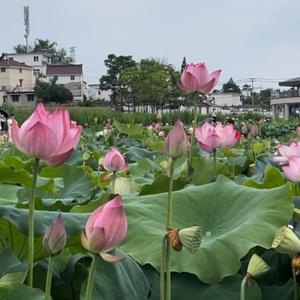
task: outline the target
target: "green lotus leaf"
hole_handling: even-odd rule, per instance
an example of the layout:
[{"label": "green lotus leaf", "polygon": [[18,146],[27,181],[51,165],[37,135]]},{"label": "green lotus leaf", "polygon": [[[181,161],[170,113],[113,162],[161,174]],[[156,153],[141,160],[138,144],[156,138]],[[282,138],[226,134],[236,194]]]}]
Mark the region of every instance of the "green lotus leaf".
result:
[{"label": "green lotus leaf", "polygon": [[[206,185],[189,187],[174,193],[173,214],[173,226],[177,228],[185,228],[191,226],[201,226],[204,234],[203,241],[199,250],[196,255],[192,255],[185,250],[181,252],[172,252],[171,271],[176,272],[186,272],[195,274],[201,280],[206,283],[212,283],[219,282],[225,277],[236,273],[240,267],[240,260],[252,247],[259,246],[269,249],[278,229],[283,225],[287,224],[292,215],[293,206],[289,190],[286,185],[276,189],[255,189],[238,185],[221,175],[216,182]],[[165,229],[167,202],[167,193],[135,197],[126,197],[124,201],[129,225],[127,237],[120,247],[142,265],[149,263],[158,270],[160,265],[161,247],[162,238],[165,233]]]}]

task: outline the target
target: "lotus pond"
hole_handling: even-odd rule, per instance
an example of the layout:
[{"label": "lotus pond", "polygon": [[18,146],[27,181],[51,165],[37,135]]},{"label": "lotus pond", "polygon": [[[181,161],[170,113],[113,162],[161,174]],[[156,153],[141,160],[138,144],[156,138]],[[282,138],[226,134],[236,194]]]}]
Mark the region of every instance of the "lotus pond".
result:
[{"label": "lotus pond", "polygon": [[[184,128],[180,123],[181,131],[176,131],[179,140],[171,136],[172,126],[162,124],[146,127],[139,124],[123,124],[115,121],[109,126],[95,130],[84,128],[77,148],[68,160],[53,167],[41,160],[36,165],[36,160],[11,142],[2,140],[0,149],[0,299],[54,299],[61,300],[88,299],[87,290],[91,290],[90,299],[105,300],[120,299],[133,300],[152,299],[164,299],[165,289],[171,288],[172,299],[229,299],[298,299],[298,281],[300,243],[296,235],[300,234],[299,220],[300,198],[298,156],[299,138],[293,128],[281,138],[286,142],[290,139],[289,147],[285,146],[265,133],[268,129],[262,124],[251,124],[244,128],[243,136],[236,136],[232,125],[223,142],[207,148],[210,138],[204,135],[212,128],[202,129],[193,137],[193,129]],[[90,215],[117,198],[122,200],[122,220],[112,224],[105,234],[114,236],[107,239],[115,246],[113,240],[119,239],[117,247],[104,247],[104,238],[100,243],[88,229]],[[31,197],[34,203],[34,236],[32,281],[30,285],[29,216]],[[55,220],[60,220],[65,229],[65,241],[54,228]],[[53,232],[58,234],[52,245],[50,240]],[[93,277],[92,287],[87,282],[92,273]],[[236,141],[232,143],[226,138],[230,135]],[[91,265],[97,255],[98,264]],[[168,283],[168,272],[168,267],[172,276]],[[112,257],[117,257],[115,262],[108,262]],[[107,219],[101,229],[111,222]]]}]

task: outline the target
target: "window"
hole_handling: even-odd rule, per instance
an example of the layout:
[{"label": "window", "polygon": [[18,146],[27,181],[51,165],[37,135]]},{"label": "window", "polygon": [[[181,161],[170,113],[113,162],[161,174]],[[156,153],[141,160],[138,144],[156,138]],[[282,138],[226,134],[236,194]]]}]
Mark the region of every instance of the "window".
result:
[{"label": "window", "polygon": [[49,55],[47,58],[48,63],[49,62],[51,62],[51,57]]},{"label": "window", "polygon": [[33,69],[33,75],[37,77],[38,75],[39,77],[40,71],[39,69]]},{"label": "window", "polygon": [[5,91],[6,91],[7,88],[6,85],[1,85],[1,89],[0,90]]},{"label": "window", "polygon": [[1,68],[1,72],[6,72],[6,68]]},{"label": "window", "polygon": [[31,94],[27,95],[27,101],[29,102],[34,101],[34,94]]},{"label": "window", "polygon": [[23,79],[19,79],[19,86],[22,87],[23,85]]},{"label": "window", "polygon": [[98,91],[98,95],[100,96],[101,95],[101,91]]},{"label": "window", "polygon": [[34,62],[38,62],[39,60],[39,56],[34,56]]},{"label": "window", "polygon": [[75,80],[75,76],[73,75],[71,75],[70,78],[71,80]]},{"label": "window", "polygon": [[22,73],[22,69],[19,69],[19,73]]},{"label": "window", "polygon": [[7,98],[6,94],[4,97],[3,95],[3,102],[6,103],[7,99]]},{"label": "window", "polygon": [[19,102],[19,95],[13,95],[11,96],[12,98],[12,102]]}]

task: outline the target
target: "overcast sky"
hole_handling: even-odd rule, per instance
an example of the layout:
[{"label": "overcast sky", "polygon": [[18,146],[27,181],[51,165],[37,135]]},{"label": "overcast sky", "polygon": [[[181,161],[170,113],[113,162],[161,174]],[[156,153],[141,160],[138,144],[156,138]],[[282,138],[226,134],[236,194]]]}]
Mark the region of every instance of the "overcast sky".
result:
[{"label": "overcast sky", "polygon": [[[24,43],[23,6],[30,5],[30,21],[31,25],[30,42],[33,42],[36,38],[49,39],[57,42],[59,47],[76,46],[76,61],[84,65],[84,78],[89,83],[97,83],[100,76],[106,72],[103,61],[110,52],[119,55],[132,55],[135,60],[152,57],[166,60],[179,70],[184,55],[188,62],[205,62],[209,70],[222,69],[221,83],[232,77],[241,85],[248,78],[254,77],[276,80],[300,77],[300,0],[214,0],[209,1],[189,0],[182,1],[176,0],[50,0],[2,0],[0,24],[1,31],[0,52],[11,52],[15,44]],[[270,84],[257,80],[256,87],[265,87]]]}]

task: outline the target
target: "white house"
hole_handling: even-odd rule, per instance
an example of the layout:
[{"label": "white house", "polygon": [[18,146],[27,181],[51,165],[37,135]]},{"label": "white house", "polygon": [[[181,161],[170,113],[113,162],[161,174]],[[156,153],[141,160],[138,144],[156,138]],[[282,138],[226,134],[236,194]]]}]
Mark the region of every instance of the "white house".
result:
[{"label": "white house", "polygon": [[88,99],[90,99],[92,101],[100,100],[105,101],[110,101],[110,97],[112,93],[111,90],[100,90],[100,88],[99,83],[97,84],[89,84],[88,87]]},{"label": "white house", "polygon": [[0,56],[0,105],[5,104],[17,106],[34,106],[36,101],[34,94],[33,87],[33,69],[32,67],[14,60],[4,55]]},{"label": "white house", "polygon": [[240,93],[223,93],[219,94],[211,94],[209,98],[210,98],[213,103],[214,104],[218,106],[225,107],[238,107],[242,106],[241,96]]},{"label": "white house", "polygon": [[57,84],[62,85],[69,89],[72,93],[75,101],[83,101],[83,97],[85,86],[85,82],[84,84],[83,77],[82,64],[49,64],[47,66],[46,75],[48,80],[55,80]]},{"label": "white house", "polygon": [[46,76],[47,65],[52,63],[53,58],[53,54],[46,52],[31,52],[29,53],[11,53],[7,54],[7,57],[10,58],[14,59],[14,60],[25,64],[33,67],[34,84],[36,78],[42,76]]}]

